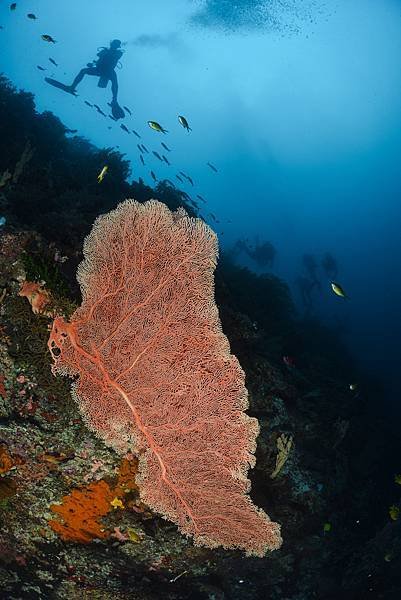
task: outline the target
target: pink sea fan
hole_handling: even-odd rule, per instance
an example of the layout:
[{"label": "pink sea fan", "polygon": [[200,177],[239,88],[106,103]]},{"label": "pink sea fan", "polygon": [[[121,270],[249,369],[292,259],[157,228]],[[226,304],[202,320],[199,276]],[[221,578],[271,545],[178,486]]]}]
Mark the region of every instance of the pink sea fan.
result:
[{"label": "pink sea fan", "polygon": [[128,199],[110,213],[98,218],[84,244],[84,260],[77,271],[84,301],[68,322],[59,317],[55,319],[49,342],[54,361],[53,372],[77,376],[73,384],[73,394],[88,426],[107,443],[122,453],[132,450],[140,457],[137,481],[142,500],[152,508],[177,524],[183,533],[194,537],[195,543],[212,547],[242,548],[249,554],[260,556],[281,545],[280,527],[252,503],[247,493],[251,487],[246,473],[253,464],[259,422],[243,413],[248,404],[243,372],[222,331],[214,296],[214,272],[217,256],[217,235],[201,220],[188,217],[183,208],[173,213],[163,204],[153,200],[143,204]]}]

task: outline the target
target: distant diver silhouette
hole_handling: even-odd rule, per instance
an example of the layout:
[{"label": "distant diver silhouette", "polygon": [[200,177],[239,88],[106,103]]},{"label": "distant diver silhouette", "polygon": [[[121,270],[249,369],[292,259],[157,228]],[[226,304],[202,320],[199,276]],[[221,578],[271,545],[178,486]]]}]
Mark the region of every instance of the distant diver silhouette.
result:
[{"label": "distant diver silhouette", "polygon": [[324,256],[324,257],[321,264],[326,274],[329,279],[335,279],[337,276],[338,272],[338,268],[337,263],[333,256],[329,253],[327,252]]},{"label": "distant diver silhouette", "polygon": [[261,267],[273,267],[276,251],[273,245],[267,241],[260,243],[258,235],[255,238],[254,247],[251,246],[247,239],[245,240],[238,240],[234,247],[234,255],[240,252],[244,252]]},{"label": "distant diver silhouette", "polygon": [[111,106],[113,115],[117,120],[125,116],[124,112],[117,102],[118,88],[118,83],[115,69],[124,52],[120,49],[121,45],[121,41],[117,39],[110,41],[109,48],[103,47],[99,49],[97,60],[87,64],[87,67],[82,69],[75,78],[72,84],[68,88],[74,94],[77,86],[81,82],[85,75],[99,76],[98,87],[106,88],[109,81],[111,81],[112,99]]},{"label": "distant diver silhouette", "polygon": [[297,286],[298,286],[305,309],[309,312],[312,308],[313,302],[312,296],[312,292],[314,287],[319,285],[319,282],[317,280],[313,280],[303,277],[299,277],[296,281]]}]

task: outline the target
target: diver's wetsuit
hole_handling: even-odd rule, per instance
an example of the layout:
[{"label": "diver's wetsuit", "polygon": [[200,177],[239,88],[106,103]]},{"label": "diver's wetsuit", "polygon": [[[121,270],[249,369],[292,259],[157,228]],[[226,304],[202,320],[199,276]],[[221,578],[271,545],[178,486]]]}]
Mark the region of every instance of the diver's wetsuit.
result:
[{"label": "diver's wetsuit", "polygon": [[110,79],[111,83],[113,102],[117,102],[118,87],[117,76],[114,70],[123,53],[123,52],[114,48],[103,48],[98,54],[99,57],[94,66],[89,66],[80,70],[70,87],[75,90],[76,86],[81,82],[85,75],[99,76],[99,84],[98,82],[99,87],[106,87]]}]

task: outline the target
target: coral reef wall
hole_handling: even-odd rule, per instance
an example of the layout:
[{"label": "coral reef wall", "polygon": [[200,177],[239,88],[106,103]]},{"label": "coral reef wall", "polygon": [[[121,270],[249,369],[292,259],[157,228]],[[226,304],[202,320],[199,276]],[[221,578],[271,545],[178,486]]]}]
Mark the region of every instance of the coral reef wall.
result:
[{"label": "coral reef wall", "polygon": [[[51,113],[37,114],[31,95],[16,91],[3,77],[0,82],[0,208],[7,221],[0,232],[0,586],[5,597],[114,598],[168,599],[290,599],[365,600],[369,597],[398,600],[401,587],[399,496],[400,448],[399,431],[379,413],[381,390],[366,378],[356,392],[349,389],[350,375],[356,371],[337,335],[315,322],[298,319],[286,284],[274,277],[260,277],[222,257],[217,269],[215,296],[224,335],[244,371],[249,397],[249,416],[259,421],[255,468],[250,471],[252,501],[282,526],[283,547],[263,558],[245,556],[241,550],[198,547],[173,524],[160,518],[141,500],[136,479],[138,466],[132,452],[121,457],[87,429],[71,396],[67,380],[53,377],[47,343],[53,313],[62,314],[67,322],[82,301],[75,277],[84,238],[98,215],[107,212],[128,196],[144,202],[153,197],[175,210],[182,205],[191,217],[195,215],[184,194],[164,181],[153,190],[139,182],[128,183],[129,165],[112,149],[98,149],[79,137],[70,139],[63,124]],[[100,187],[96,178],[106,159],[112,168]],[[290,349],[297,357],[294,365],[283,362]]]}]

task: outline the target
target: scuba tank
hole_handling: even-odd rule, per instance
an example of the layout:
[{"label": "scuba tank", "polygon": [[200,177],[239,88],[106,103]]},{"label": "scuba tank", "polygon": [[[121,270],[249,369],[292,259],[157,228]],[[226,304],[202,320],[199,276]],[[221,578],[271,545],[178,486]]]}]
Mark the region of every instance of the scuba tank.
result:
[{"label": "scuba tank", "polygon": [[[98,58],[96,62],[96,68],[100,70],[100,71],[104,71],[106,66],[109,61],[107,59],[108,49],[105,47],[100,47],[98,54]],[[103,74],[99,79],[98,84],[98,88],[106,88],[109,78]]]},{"label": "scuba tank", "polygon": [[98,53],[98,59],[96,62],[96,67],[101,73],[98,83],[98,87],[105,88],[110,78],[109,76],[112,71],[118,66],[119,60],[124,52],[118,50],[114,50],[109,48],[101,47]]}]

